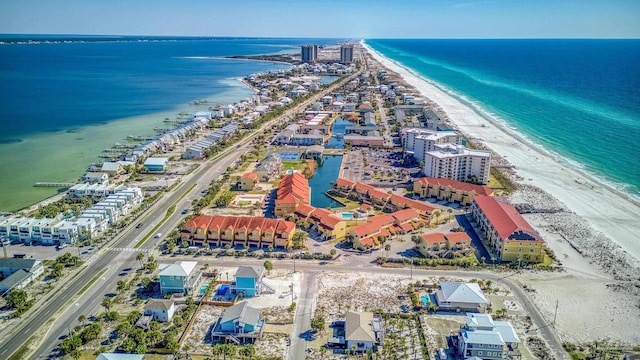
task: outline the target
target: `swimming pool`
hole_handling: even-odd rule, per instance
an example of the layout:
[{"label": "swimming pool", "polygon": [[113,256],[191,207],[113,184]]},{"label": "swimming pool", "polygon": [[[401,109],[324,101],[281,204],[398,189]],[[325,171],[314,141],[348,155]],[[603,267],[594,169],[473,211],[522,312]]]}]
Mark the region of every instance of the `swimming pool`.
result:
[{"label": "swimming pool", "polygon": [[423,306],[428,306],[431,302],[429,296],[425,295],[421,295],[423,296],[420,296],[420,301],[422,302]]},{"label": "swimming pool", "polygon": [[208,284],[206,284],[202,286],[199,291],[199,295],[202,295],[206,293],[204,292],[206,292],[208,288]]},{"label": "swimming pool", "polygon": [[342,212],[344,213],[340,213],[340,217],[343,219],[348,220],[354,219],[352,218],[354,217],[352,213],[346,213]]},{"label": "swimming pool", "polygon": [[224,296],[228,290],[229,289],[229,285],[227,284],[222,284],[224,285],[220,285],[216,292],[216,296]]}]

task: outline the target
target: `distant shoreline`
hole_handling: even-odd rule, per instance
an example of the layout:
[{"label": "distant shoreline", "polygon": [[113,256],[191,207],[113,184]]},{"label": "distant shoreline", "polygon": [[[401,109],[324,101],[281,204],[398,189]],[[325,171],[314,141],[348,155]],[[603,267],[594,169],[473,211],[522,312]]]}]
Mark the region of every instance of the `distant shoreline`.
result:
[{"label": "distant shoreline", "polygon": [[294,65],[294,60],[289,61],[264,58],[261,56],[199,56],[197,57],[184,57],[182,58],[199,59],[225,60],[248,61],[253,61],[260,62],[281,64],[290,65]]}]

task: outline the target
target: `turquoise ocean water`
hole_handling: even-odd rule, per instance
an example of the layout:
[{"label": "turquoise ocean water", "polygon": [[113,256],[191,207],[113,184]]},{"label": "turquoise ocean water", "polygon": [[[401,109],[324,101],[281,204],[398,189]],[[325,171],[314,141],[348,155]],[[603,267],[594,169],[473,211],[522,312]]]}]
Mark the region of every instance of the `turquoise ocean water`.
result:
[{"label": "turquoise ocean water", "polygon": [[[33,188],[35,182],[72,182],[78,179],[91,163],[101,160],[96,156],[117,142],[123,143],[128,135],[155,135],[153,127],[165,127],[164,118],[176,118],[178,113],[205,110],[209,105],[189,105],[194,99],[206,99],[213,103],[232,103],[248,97],[253,93],[237,80],[251,73],[289,69],[289,65],[261,62],[212,59],[207,57],[218,56],[259,54],[299,51],[299,45],[311,41],[307,39],[118,37],[77,36],[73,37],[0,35],[0,156],[0,212],[22,208],[56,193],[54,188]],[[330,40],[314,39],[315,43],[324,44]]]},{"label": "turquoise ocean water", "polygon": [[503,121],[555,155],[562,161],[586,171],[603,182],[629,194],[636,198],[640,197],[640,151],[637,142],[640,136],[640,40],[407,40],[365,40],[368,45],[388,58],[399,63],[417,74],[435,82],[465,102]]}]

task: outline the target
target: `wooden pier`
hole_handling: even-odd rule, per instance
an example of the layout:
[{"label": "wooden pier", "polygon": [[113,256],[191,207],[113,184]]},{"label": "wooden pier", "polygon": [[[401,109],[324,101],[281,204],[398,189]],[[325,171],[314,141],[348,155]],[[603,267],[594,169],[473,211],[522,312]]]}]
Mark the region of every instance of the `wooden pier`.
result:
[{"label": "wooden pier", "polygon": [[59,182],[38,182],[34,184],[34,187],[56,187],[63,188],[70,187],[75,185],[75,183]]}]

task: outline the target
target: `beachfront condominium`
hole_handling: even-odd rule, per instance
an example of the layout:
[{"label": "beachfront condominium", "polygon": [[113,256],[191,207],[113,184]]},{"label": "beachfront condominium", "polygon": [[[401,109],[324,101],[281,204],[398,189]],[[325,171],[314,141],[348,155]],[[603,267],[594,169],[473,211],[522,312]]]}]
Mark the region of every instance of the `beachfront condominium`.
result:
[{"label": "beachfront condominium", "polygon": [[426,152],[424,158],[424,166],[423,171],[426,177],[446,178],[458,181],[467,181],[481,184],[485,184],[489,181],[489,176],[491,153],[487,151],[468,149],[461,145],[447,143],[449,144],[435,144],[433,151]]},{"label": "beachfront condominium", "polygon": [[348,64],[353,63],[354,53],[354,48],[353,44],[342,44],[340,50],[340,63],[344,64]]},{"label": "beachfront condominium", "polygon": [[496,252],[500,261],[511,262],[516,261],[520,262],[539,263],[544,262],[546,257],[546,245],[544,240],[505,198],[489,196],[474,196],[471,208],[471,214],[480,229],[480,233],[484,236],[492,252]]},{"label": "beachfront condominium", "polygon": [[421,128],[406,128],[401,131],[401,134],[403,149],[407,154],[411,154],[419,162],[424,162],[426,152],[435,151],[435,145],[440,144],[445,144],[449,143],[456,144],[461,144],[462,140],[462,136],[453,130],[448,130],[440,131]]},{"label": "beachfront condominium", "polygon": [[301,61],[304,63],[313,63],[317,61],[318,55],[318,45],[314,44],[306,44],[301,46]]}]

